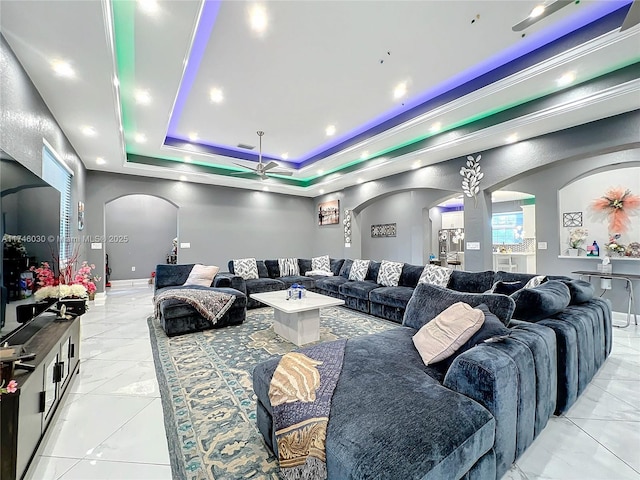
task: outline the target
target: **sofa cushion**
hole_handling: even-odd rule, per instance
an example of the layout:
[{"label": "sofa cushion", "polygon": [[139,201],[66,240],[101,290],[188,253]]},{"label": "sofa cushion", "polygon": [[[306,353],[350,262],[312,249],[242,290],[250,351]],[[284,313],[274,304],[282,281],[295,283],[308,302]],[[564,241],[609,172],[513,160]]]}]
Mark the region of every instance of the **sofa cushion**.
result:
[{"label": "sofa cushion", "polygon": [[334,276],[338,276],[341,275],[341,269],[345,261],[344,259],[330,259],[330,269]]},{"label": "sofa cushion", "polygon": [[515,302],[515,311],[513,315],[516,319],[534,322],[547,318],[549,318],[565,309],[570,304],[571,296],[568,286],[561,282],[556,280],[550,280],[534,288],[525,288],[518,291],[510,296]]},{"label": "sofa cushion", "polygon": [[374,281],[372,282],[377,283],[377,279],[381,265],[381,262],[370,260],[368,269],[367,274],[365,278],[365,280]]},{"label": "sofa cushion", "polygon": [[257,279],[251,279],[246,281],[247,296],[253,293],[260,293],[272,291],[285,290],[285,283],[278,279],[264,278],[259,278]]},{"label": "sofa cushion", "polygon": [[330,266],[330,260],[329,255],[322,255],[324,256],[314,257],[311,260],[311,270],[318,271],[324,271],[329,272],[331,271]]},{"label": "sofa cushion", "polygon": [[300,272],[297,258],[279,258],[278,261],[279,272],[281,277],[296,276],[300,275]]},{"label": "sofa cushion", "polygon": [[370,260],[354,259],[349,272],[348,279],[354,281],[364,281],[368,272]]},{"label": "sofa cushion", "polygon": [[368,281],[348,281],[339,286],[339,293],[345,296],[349,297],[353,297],[365,300],[369,300],[369,293],[373,290],[379,288],[379,285],[374,282]]},{"label": "sofa cushion", "polygon": [[284,283],[286,288],[290,287],[294,284],[302,285],[308,290],[315,289],[315,281],[313,277],[304,276],[298,275],[288,276],[280,277],[276,279]]},{"label": "sofa cushion", "polygon": [[382,287],[372,290],[369,295],[370,302],[384,305],[405,309],[413,293],[414,288],[408,287]]},{"label": "sofa cushion", "polygon": [[212,285],[214,278],[219,271],[219,267],[215,266],[207,266],[199,264],[193,265],[193,267],[187,279],[183,285],[185,286],[196,285],[207,287],[209,287]]},{"label": "sofa cushion", "polygon": [[484,303],[506,326],[510,320],[515,308],[515,303],[513,299],[505,295],[467,293],[459,292],[429,284],[422,283],[417,285],[405,311],[403,325],[413,328],[417,330],[430,321],[449,306],[457,302],[464,302],[474,307]]},{"label": "sofa cushion", "polygon": [[459,270],[454,270],[452,273],[447,288],[460,292],[475,293],[483,293],[490,289],[497,279],[494,280],[494,271],[475,272],[471,272]]},{"label": "sofa cushion", "polygon": [[304,259],[298,258],[299,271],[301,276],[304,276],[307,272],[311,270],[311,259]]},{"label": "sofa cushion", "polygon": [[510,295],[521,289],[525,287],[525,283],[520,281],[509,282],[497,281],[487,293],[492,293],[499,294]]},{"label": "sofa cushion", "polygon": [[246,280],[255,279],[259,278],[257,263],[255,258],[244,258],[240,259],[233,259],[233,265],[234,273],[240,276]]},{"label": "sofa cushion", "polygon": [[389,287],[393,287],[398,286],[400,278],[404,264],[402,263],[383,260],[380,267],[376,280],[378,284]]},{"label": "sofa cushion", "polygon": [[[169,298],[162,301],[160,305],[160,311],[164,320],[178,319],[182,317],[193,315],[197,316],[201,316],[195,308],[182,300],[173,298]],[[246,308],[246,297],[242,292],[229,288],[216,288],[215,291],[232,295],[236,298],[230,308]],[[206,287],[195,285],[189,287],[189,289],[194,289],[208,291],[212,291],[212,287]],[[156,292],[159,294],[166,290],[182,289],[184,286],[175,286],[173,287],[166,287]]]},{"label": "sofa cushion", "polygon": [[344,283],[348,282],[347,278],[340,276],[333,276],[335,277],[330,277],[316,278],[315,280],[316,288],[322,290],[332,293],[336,295],[339,293],[339,287]]},{"label": "sofa cushion", "polygon": [[525,284],[524,288],[534,288],[538,286],[547,281],[547,277],[542,275],[537,275],[533,277]]},{"label": "sofa cushion", "polygon": [[530,280],[536,276],[535,274],[521,273],[514,272],[496,271],[494,275],[494,282],[502,281],[505,282],[522,282],[525,284]]},{"label": "sofa cushion", "polygon": [[439,314],[431,321],[425,324],[413,337],[413,342],[425,365],[436,363],[449,357],[471,338],[480,328],[484,321],[484,315],[482,311],[462,302],[457,302],[447,308]]},{"label": "sofa cushion", "polygon": [[576,305],[588,302],[593,298],[595,290],[593,284],[584,280],[577,279],[573,279],[566,277],[548,277],[549,280],[557,280],[565,284],[569,289],[571,297],[570,305]]},{"label": "sofa cushion", "polygon": [[399,282],[399,286],[406,287],[410,287],[415,288],[425,267],[421,266],[407,264],[405,263],[403,267]]},{"label": "sofa cushion", "polygon": [[353,260],[351,259],[345,259],[342,265],[340,270],[339,275],[348,279],[350,274],[351,266],[352,268]]},{"label": "sofa cushion", "polygon": [[443,287],[447,287],[449,280],[453,270],[449,268],[430,264],[427,264],[424,268],[422,273],[419,279],[418,283],[426,283]]}]

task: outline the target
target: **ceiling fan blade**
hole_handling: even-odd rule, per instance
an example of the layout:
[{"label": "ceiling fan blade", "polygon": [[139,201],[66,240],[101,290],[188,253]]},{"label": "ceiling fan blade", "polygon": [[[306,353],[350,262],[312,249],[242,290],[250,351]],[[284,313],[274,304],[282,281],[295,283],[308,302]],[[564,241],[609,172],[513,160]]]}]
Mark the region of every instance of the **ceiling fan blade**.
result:
[{"label": "ceiling fan blade", "polygon": [[634,0],[620,29],[620,31],[626,30],[640,23],[640,1]]},{"label": "ceiling fan blade", "polygon": [[269,170],[274,168],[279,167],[278,163],[274,162],[275,161],[270,161],[269,163],[265,164],[263,170]]},{"label": "ceiling fan blade", "polygon": [[[233,164],[248,170],[255,172],[256,170],[257,169],[247,166],[234,162],[232,162]],[[246,172],[239,172],[242,173],[248,173]]]},{"label": "ceiling fan blade", "polygon": [[293,175],[293,172],[289,171],[270,171],[269,174],[273,174],[285,176],[289,176]]}]

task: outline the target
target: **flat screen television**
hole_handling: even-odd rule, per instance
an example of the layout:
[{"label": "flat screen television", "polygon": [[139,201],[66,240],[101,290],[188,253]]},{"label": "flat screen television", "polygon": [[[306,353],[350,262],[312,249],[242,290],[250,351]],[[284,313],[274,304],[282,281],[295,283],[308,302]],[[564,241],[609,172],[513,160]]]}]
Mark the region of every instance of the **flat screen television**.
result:
[{"label": "flat screen television", "polygon": [[17,322],[16,306],[32,302],[33,298],[27,298],[30,290],[22,288],[30,280],[28,274],[23,275],[33,265],[38,265],[43,261],[52,262],[53,254],[57,255],[60,230],[60,192],[0,149],[0,239],[6,234],[21,237],[24,252],[18,252],[15,247],[7,247],[4,241],[0,254],[2,269],[0,273],[0,285],[7,289],[2,292],[4,302],[0,307],[0,334],[0,342],[13,330],[22,327]]}]

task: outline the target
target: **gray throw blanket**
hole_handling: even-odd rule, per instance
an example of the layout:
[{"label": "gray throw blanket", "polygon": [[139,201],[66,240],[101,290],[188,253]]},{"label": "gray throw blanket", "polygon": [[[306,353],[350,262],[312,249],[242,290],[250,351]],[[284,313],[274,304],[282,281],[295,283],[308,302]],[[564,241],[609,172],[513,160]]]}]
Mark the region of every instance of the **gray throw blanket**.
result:
[{"label": "gray throw blanket", "polygon": [[215,325],[231,306],[235,300],[235,296],[217,291],[183,288],[185,289],[172,289],[164,291],[154,297],[155,315],[156,319],[160,317],[160,303],[164,300],[173,299],[182,301],[192,306],[205,318],[209,320]]},{"label": "gray throw blanket", "polygon": [[323,343],[286,354],[280,361],[270,383],[269,398],[273,408],[273,417],[277,443],[281,477],[287,480],[318,480],[327,478],[326,459],[326,434],[332,397],[342,369],[346,339]]}]

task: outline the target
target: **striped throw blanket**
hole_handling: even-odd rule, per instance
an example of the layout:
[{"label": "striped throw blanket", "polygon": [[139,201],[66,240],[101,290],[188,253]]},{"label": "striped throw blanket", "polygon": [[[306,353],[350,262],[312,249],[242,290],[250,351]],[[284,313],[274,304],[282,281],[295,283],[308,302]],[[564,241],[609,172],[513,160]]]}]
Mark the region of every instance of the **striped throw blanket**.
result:
[{"label": "striped throw blanket", "polygon": [[285,355],[280,361],[275,371],[270,384],[269,396],[273,409],[274,426],[276,434],[281,477],[287,480],[314,480],[327,478],[325,445],[327,428],[332,397],[342,369],[346,339],[311,346]]}]

